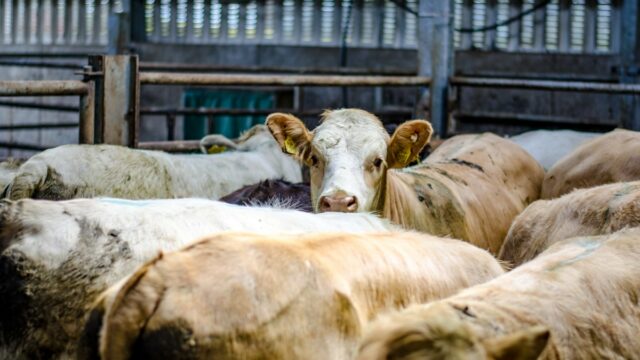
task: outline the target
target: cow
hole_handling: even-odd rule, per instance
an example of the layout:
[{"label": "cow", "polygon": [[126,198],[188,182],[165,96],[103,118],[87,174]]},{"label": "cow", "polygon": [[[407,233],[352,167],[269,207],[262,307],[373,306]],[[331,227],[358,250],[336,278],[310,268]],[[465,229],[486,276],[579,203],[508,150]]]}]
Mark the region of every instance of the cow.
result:
[{"label": "cow", "polygon": [[498,257],[502,260],[516,266],[532,259],[554,243],[571,237],[609,234],[623,228],[640,226],[640,181],[625,183],[616,183],[590,188],[576,190],[559,198],[548,200],[538,200],[525,209],[514,221],[505,240]]},{"label": "cow", "polygon": [[17,171],[24,161],[25,160],[19,159],[10,158],[6,160],[1,162],[0,163],[0,191],[6,188],[13,180]]},{"label": "cow", "polygon": [[369,214],[312,214],[285,209],[237,206],[204,199],[130,200],[100,198],[57,201],[25,199],[17,201],[4,200],[0,206],[0,349],[24,353],[27,358],[51,358],[63,354],[73,353],[73,345],[83,323],[85,312],[100,293],[161,252],[176,250],[203,236],[230,230],[268,233],[361,232],[380,232],[397,229],[389,222]]},{"label": "cow", "polygon": [[562,158],[574,150],[583,143],[600,135],[600,133],[586,132],[581,132],[570,130],[536,130],[523,133],[509,138],[512,141],[523,147],[529,153],[542,165],[545,170],[549,169]]},{"label": "cow", "polygon": [[540,165],[523,149],[511,141],[489,133],[456,136],[444,142],[427,159],[417,166],[391,171],[387,174],[383,216],[402,226],[440,236],[449,236],[467,241],[497,254],[514,218],[538,197],[544,172]]},{"label": "cow", "polygon": [[548,199],[559,197],[575,189],[592,187],[610,183],[640,180],[640,132],[618,129],[584,143],[571,153],[556,163],[546,174],[542,187],[541,198]]},{"label": "cow", "polygon": [[314,211],[319,212],[333,211],[350,212],[365,212],[380,211],[382,207],[384,186],[387,169],[402,168],[414,161],[431,138],[432,130],[431,124],[423,120],[408,121],[398,126],[390,138],[381,122],[375,115],[359,109],[342,109],[333,111],[325,111],[322,115],[322,123],[311,133],[301,120],[290,114],[274,113],[267,117],[266,124],[282,150],[310,167],[311,198]]},{"label": "cow", "polygon": [[353,359],[363,326],[381,312],[442,298],[459,290],[491,279],[503,273],[501,266],[489,253],[465,242],[414,233],[361,234],[266,235],[227,233],[202,240],[179,251],[161,256],[143,266],[115,289],[107,292],[92,313],[85,338],[88,350],[82,351],[80,358],[97,358],[96,349],[102,359],[156,358],[189,359]]},{"label": "cow", "polygon": [[32,157],[21,166],[7,190],[7,197],[13,200],[28,198],[58,200],[106,196],[120,198],[137,199],[202,197],[215,200],[246,185],[250,185],[269,178],[282,178],[296,183],[302,180],[300,165],[282,153],[264,126],[260,125],[251,129],[240,138],[235,148],[237,151],[212,155],[173,155],[162,152],[132,149],[113,145],[65,145],[47,150]]},{"label": "cow", "polygon": [[314,212],[311,206],[310,191],[309,183],[303,183],[293,184],[285,180],[277,179],[278,180],[269,179],[264,180],[257,184],[246,186],[238,190],[219,199],[220,201],[232,204],[250,206],[266,204],[272,205],[276,204],[280,207],[284,207],[307,212]]},{"label": "cow", "polygon": [[359,351],[358,360],[403,359],[490,359],[496,360],[571,359],[637,359],[640,346],[640,304],[640,229],[634,228],[602,236],[570,238],[555,244],[535,259],[486,283],[469,288],[449,298],[424,305],[418,305],[377,320],[368,327]]},{"label": "cow", "polygon": [[404,168],[414,160],[431,137],[432,127],[427,121],[415,120],[399,125],[390,140],[379,120],[372,114],[357,109],[343,109],[324,112],[322,123],[311,133],[300,120],[291,115],[275,113],[268,116],[267,125],[276,140],[285,152],[301,160],[310,167],[312,204],[315,211],[376,212],[407,228],[442,236],[449,236],[468,241],[497,254],[513,218],[531,202],[538,199],[544,170],[525,150],[512,142],[492,134],[464,135],[453,137],[442,144],[420,164],[412,167]]}]

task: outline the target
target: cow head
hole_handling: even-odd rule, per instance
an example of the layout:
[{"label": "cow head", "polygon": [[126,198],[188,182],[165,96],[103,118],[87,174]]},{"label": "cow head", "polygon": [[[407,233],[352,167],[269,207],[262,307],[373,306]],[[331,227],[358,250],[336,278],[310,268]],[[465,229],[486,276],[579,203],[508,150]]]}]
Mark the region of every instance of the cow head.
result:
[{"label": "cow head", "polygon": [[469,324],[467,319],[474,317],[467,307],[455,310],[451,305],[442,303],[433,303],[426,306],[415,306],[377,321],[367,328],[357,359],[429,359],[480,360],[536,360],[545,349],[550,337],[550,331],[542,326],[531,326],[502,335],[485,337],[477,333],[477,327]]},{"label": "cow head", "polygon": [[310,167],[311,179],[311,195],[313,207],[316,212],[334,211],[349,212],[368,212],[380,210],[382,206],[384,183],[387,169],[404,167],[417,158],[420,152],[430,139],[432,132],[431,124],[423,120],[414,120],[406,122],[398,127],[390,138],[379,119],[371,113],[356,109],[343,109],[332,111],[327,111],[322,114],[322,123],[313,131],[309,131],[301,120],[292,115],[280,113],[271,114],[267,119],[267,126],[283,151],[297,158]]}]

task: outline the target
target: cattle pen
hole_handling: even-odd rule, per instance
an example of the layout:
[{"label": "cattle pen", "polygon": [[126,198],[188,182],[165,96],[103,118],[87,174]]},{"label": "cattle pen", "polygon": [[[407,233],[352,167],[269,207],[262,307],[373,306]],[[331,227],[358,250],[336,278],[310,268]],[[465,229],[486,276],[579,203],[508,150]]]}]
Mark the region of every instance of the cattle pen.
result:
[{"label": "cattle pen", "polygon": [[[78,128],[81,143],[105,143],[178,150],[194,149],[195,141],[182,138],[188,122],[203,122],[212,131],[220,117],[263,116],[271,112],[286,111],[299,114],[312,123],[321,110],[355,104],[373,109],[385,120],[427,117],[441,137],[472,131],[492,130],[507,134],[538,127],[602,131],[618,127],[638,129],[636,69],[637,37],[637,4],[633,1],[363,1],[292,1],[218,2],[214,0],[136,1],[61,1],[45,2],[14,0],[2,3],[0,64],[14,82],[2,84],[2,96],[56,96],[56,83],[20,83],[19,76],[47,78],[48,74],[64,74],[64,81],[76,81],[80,105],[38,100],[0,102],[8,122],[0,131],[15,141],[2,141],[7,149],[40,150],[44,145],[27,142],[27,129],[39,135],[40,143],[49,130]],[[276,100],[264,108],[197,106],[184,106],[185,91],[200,88],[264,91]],[[37,114],[39,119],[52,118],[53,124],[42,120],[35,124],[13,119],[15,114]],[[186,54],[167,55],[164,49],[179,48]],[[241,58],[235,61],[220,52],[235,51]],[[322,66],[310,65],[308,57],[320,57]],[[73,123],[67,115],[76,111],[81,121]],[[153,94],[162,85],[172,87]],[[23,93],[12,92],[17,87],[26,89]],[[212,58],[213,63],[194,59]],[[41,86],[41,92],[28,88]],[[330,100],[321,104],[322,96]]]},{"label": "cattle pen", "polygon": [[356,360],[411,359],[560,360],[639,357],[640,341],[640,0],[0,0],[0,359],[253,359]]}]

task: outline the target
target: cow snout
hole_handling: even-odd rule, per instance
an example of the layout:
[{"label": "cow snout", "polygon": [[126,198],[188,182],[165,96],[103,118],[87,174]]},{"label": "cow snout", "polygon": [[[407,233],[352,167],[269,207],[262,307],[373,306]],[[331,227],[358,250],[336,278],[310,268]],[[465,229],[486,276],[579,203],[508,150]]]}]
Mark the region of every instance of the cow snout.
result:
[{"label": "cow snout", "polygon": [[338,195],[340,196],[325,196],[321,197],[320,202],[320,212],[356,212],[358,208],[357,197],[351,196]]}]

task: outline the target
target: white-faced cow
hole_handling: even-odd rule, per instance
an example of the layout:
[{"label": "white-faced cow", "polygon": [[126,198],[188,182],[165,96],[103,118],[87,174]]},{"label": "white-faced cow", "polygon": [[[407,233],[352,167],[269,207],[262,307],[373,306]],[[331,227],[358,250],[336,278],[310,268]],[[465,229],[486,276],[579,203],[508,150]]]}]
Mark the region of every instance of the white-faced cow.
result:
[{"label": "white-faced cow", "polygon": [[217,199],[246,185],[250,185],[266,179],[284,179],[295,183],[302,180],[300,165],[282,153],[264,126],[258,126],[251,129],[237,141],[234,151],[212,155],[174,155],[156,151],[146,151],[111,145],[66,145],[48,150],[34,156],[21,166],[6,192],[7,197],[14,200],[26,197],[56,200],[105,196],[134,199],[202,197],[212,199]]},{"label": "white-faced cow", "polygon": [[353,109],[324,112],[322,123],[312,132],[308,131],[302,122],[293,116],[279,113],[267,117],[267,125],[284,151],[302,160],[311,167],[311,181],[312,203],[316,211],[370,211],[377,212],[403,226],[441,236],[450,236],[467,241],[497,253],[514,217],[530,203],[538,198],[544,170],[525,150],[510,141],[491,134],[458,136],[446,141],[419,165],[401,169],[414,160],[430,138],[432,130],[428,122],[420,120],[409,121],[399,126],[390,139],[379,120],[369,112]]},{"label": "white-faced cow", "polygon": [[421,150],[429,142],[433,129],[428,122],[421,120],[413,120],[400,125],[390,137],[377,117],[365,111],[356,109],[342,109],[323,113],[322,124],[311,133],[301,121],[292,115],[277,113],[271,114],[267,119],[267,126],[283,151],[302,161],[310,167],[311,179],[311,198],[314,209],[318,212],[332,211],[351,212],[365,212],[380,211],[383,205],[385,180],[387,169],[405,167],[419,156]]},{"label": "white-faced cow", "polygon": [[557,243],[535,259],[491,281],[465,290],[447,299],[409,308],[399,313],[381,319],[370,326],[360,349],[359,360],[407,359],[549,360],[588,359],[636,359],[640,348],[640,303],[640,229],[634,228],[603,236],[573,238]]},{"label": "white-faced cow", "polygon": [[550,200],[538,200],[525,209],[513,222],[499,254],[499,258],[515,266],[530,260],[555,243],[570,237],[608,234],[629,227],[640,226],[640,181],[625,183],[616,183],[590,188],[576,190],[559,198]]},{"label": "white-faced cow", "polygon": [[95,310],[87,327],[90,351],[83,352],[107,360],[138,358],[151,359],[292,359],[345,360],[354,358],[363,326],[380,313],[442,298],[470,286],[484,282],[503,273],[502,268],[488,252],[461,241],[411,233],[363,234],[318,234],[303,236],[232,234],[215,236],[155,259],[139,269],[124,283],[109,291]]},{"label": "white-faced cow", "polygon": [[64,201],[50,201],[26,199],[15,202],[5,201],[0,206],[0,351],[21,352],[28,358],[50,358],[74,352],[75,340],[84,321],[85,312],[100,293],[161,252],[176,250],[204,236],[229,230],[263,233],[308,233],[334,231],[350,233],[380,231],[395,229],[388,222],[370,214],[312,214],[290,210],[239,206],[201,199],[154,200],[142,201],[111,199],[80,199]]},{"label": "white-faced cow", "polygon": [[570,192],[575,189],[592,187],[611,183],[640,180],[640,132],[618,129],[586,142],[554,165],[546,174],[542,188],[541,197],[545,199],[555,198]]}]

